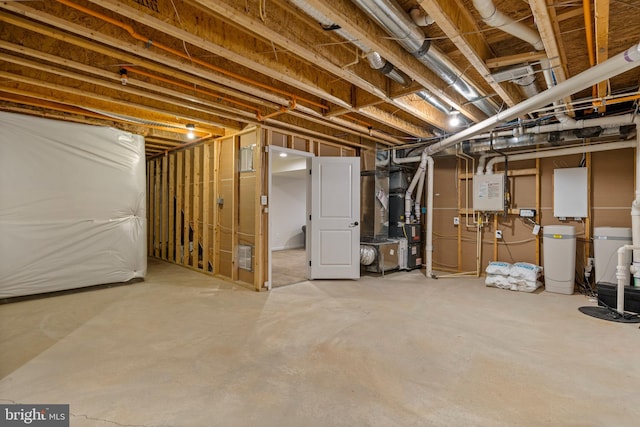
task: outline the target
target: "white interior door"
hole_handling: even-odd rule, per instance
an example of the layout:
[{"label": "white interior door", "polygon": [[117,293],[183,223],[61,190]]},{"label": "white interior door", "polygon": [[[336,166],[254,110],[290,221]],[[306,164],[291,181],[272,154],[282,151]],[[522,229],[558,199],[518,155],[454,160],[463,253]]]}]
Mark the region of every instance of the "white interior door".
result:
[{"label": "white interior door", "polygon": [[310,216],[307,220],[307,253],[309,261],[309,279],[356,279],[360,277],[360,159],[356,157],[315,157],[310,159],[310,191],[308,191],[308,200]]}]

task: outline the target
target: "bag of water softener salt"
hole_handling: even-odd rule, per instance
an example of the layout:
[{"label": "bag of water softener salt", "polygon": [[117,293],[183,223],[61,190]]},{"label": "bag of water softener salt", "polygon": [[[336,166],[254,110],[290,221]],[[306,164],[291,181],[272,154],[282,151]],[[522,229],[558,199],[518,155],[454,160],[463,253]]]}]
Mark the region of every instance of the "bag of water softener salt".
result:
[{"label": "bag of water softener salt", "polygon": [[499,275],[508,276],[510,273],[511,264],[505,262],[493,261],[490,262],[485,271],[487,274],[494,275]]},{"label": "bag of water softener salt", "polygon": [[488,274],[485,279],[485,285],[491,287],[495,287],[503,289],[509,289],[511,285],[509,284],[509,276]]},{"label": "bag of water softener salt", "polygon": [[511,276],[509,277],[522,279],[531,282],[535,282],[542,274],[542,267],[534,264],[523,262],[518,262],[511,265],[509,275]]},{"label": "bag of water softener salt", "polygon": [[526,279],[509,276],[508,280],[511,286],[510,290],[514,290],[526,292],[533,292],[537,289],[543,285],[539,280],[534,281],[526,280]]}]

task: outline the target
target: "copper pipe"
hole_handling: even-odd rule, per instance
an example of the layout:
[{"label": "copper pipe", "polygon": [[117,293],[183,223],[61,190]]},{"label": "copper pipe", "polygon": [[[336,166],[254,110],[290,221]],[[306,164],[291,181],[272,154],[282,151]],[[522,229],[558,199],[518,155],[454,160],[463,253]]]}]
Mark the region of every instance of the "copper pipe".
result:
[{"label": "copper pipe", "polygon": [[[143,42],[149,47],[154,46],[164,51],[200,65],[211,70],[244,82],[295,99],[296,95],[250,79],[231,72],[199,59],[160,43],[155,42],[148,38],[136,32],[132,26],[88,8],[74,3],[68,0],[55,0],[60,3],[114,25],[128,32],[133,38]],[[308,99],[300,98],[304,102],[324,110],[328,109],[328,107],[320,103]]]},{"label": "copper pipe", "polygon": [[608,99],[604,98],[596,101],[593,101],[593,105],[596,106],[603,106],[621,103],[624,102],[640,99],[640,94],[635,94],[637,95],[632,95],[621,97]]},{"label": "copper pipe", "polygon": [[345,114],[342,116],[356,123],[358,123],[368,128],[371,128],[372,126],[371,124],[365,121],[358,119],[347,114]]},{"label": "copper pipe", "polygon": [[264,116],[260,115],[257,117],[259,121],[264,121],[268,119],[279,115],[287,112],[291,110],[296,108],[296,102],[294,98],[290,103],[289,107],[287,107],[281,106],[279,110],[275,112],[268,114]]}]

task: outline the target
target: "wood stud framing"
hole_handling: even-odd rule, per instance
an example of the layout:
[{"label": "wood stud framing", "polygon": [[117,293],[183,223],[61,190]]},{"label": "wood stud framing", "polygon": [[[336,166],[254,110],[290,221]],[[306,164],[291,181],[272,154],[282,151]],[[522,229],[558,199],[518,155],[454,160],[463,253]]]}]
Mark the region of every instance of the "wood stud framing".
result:
[{"label": "wood stud framing", "polygon": [[[268,171],[266,167],[268,155],[263,148],[271,143],[273,131],[265,127],[252,127],[234,135],[230,135],[164,154],[147,162],[147,180],[149,224],[148,246],[150,256],[216,275],[221,278],[261,291],[268,279],[268,270],[266,266],[268,243],[267,239],[268,213],[261,204],[261,196],[267,193]],[[293,134],[277,132],[288,148],[311,150],[315,155],[352,156],[358,155],[357,149]],[[240,270],[237,255],[239,244],[252,246],[252,268]],[[241,147],[252,147],[253,167],[251,171],[239,172],[238,161]]]}]

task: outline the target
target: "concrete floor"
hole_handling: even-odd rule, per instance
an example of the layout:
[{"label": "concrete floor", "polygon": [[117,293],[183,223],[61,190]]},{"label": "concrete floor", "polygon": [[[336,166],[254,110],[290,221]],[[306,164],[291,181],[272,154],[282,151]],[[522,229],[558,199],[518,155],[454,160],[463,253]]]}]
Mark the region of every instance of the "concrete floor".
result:
[{"label": "concrete floor", "polygon": [[146,282],[0,306],[1,358],[0,402],[70,403],[71,426],[411,426],[637,426],[640,419],[640,332],[638,325],[610,323],[583,315],[576,308],[594,304],[581,295],[570,296],[545,292],[530,294],[487,288],[477,279],[443,279],[426,281],[419,271],[386,274],[384,278],[368,276],[358,281],[316,281],[281,287],[269,293],[256,293],[171,264],[151,260]]}]

